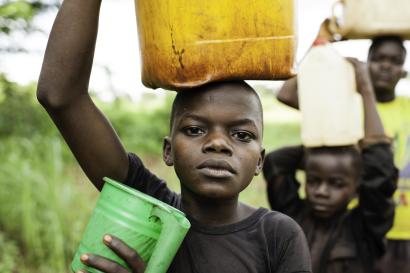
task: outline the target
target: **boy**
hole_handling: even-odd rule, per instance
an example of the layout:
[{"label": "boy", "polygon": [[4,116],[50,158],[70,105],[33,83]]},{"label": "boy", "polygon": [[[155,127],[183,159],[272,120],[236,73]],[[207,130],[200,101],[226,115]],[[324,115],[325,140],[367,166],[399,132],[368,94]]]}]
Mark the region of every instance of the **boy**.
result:
[{"label": "boy", "polygon": [[[358,273],[371,271],[375,259],[383,253],[383,239],[392,224],[394,213],[394,205],[391,198],[395,188],[395,182],[397,178],[397,171],[393,163],[393,156],[390,150],[389,140],[384,134],[384,130],[376,109],[374,93],[367,69],[364,64],[351,60],[356,68],[359,89],[363,99],[365,122],[365,136],[361,143],[363,149],[361,155],[355,146],[335,147],[321,147],[305,149],[301,146],[284,148],[275,151],[267,155],[264,165],[263,172],[268,185],[268,194],[271,207],[292,217],[301,225],[307,237],[312,257],[312,271],[316,273],[326,273],[353,272]],[[295,177],[296,169],[304,169],[306,176],[305,190],[307,199],[303,200],[298,195],[299,183]],[[359,205],[352,210],[348,210],[348,204],[358,193]]]},{"label": "boy", "polygon": [[[46,52],[38,86],[38,99],[48,112],[69,146],[84,171],[98,189],[103,187],[102,177],[107,176],[155,197],[185,212],[192,226],[167,272],[189,273],[230,272],[311,272],[309,254],[303,233],[294,221],[279,213],[251,207],[238,201],[238,195],[262,169],[265,151],[262,147],[262,111],[259,99],[254,90],[243,82],[219,83],[206,85],[190,91],[178,93],[172,108],[170,135],[164,139],[163,158],[166,164],[174,167],[181,184],[181,195],[169,190],[164,182],[147,170],[136,155],[126,152],[112,127],[93,103],[87,91],[94,51],[101,0],[65,0],[58,14],[52,30]],[[136,252],[114,236],[106,235],[103,242],[127,262],[133,273],[142,273],[145,266]],[[121,273],[129,271],[115,263],[87,252],[81,258],[83,263],[107,273]]]},{"label": "boy", "polygon": [[[380,113],[384,124],[389,135],[394,139],[395,149],[395,160],[400,169],[403,170],[409,165],[409,155],[410,119],[406,114],[410,108],[410,98],[396,95],[396,86],[400,79],[406,76],[406,72],[403,68],[406,56],[406,49],[401,38],[393,36],[384,36],[374,39],[370,47],[368,57],[368,66],[378,103],[378,109]],[[408,179],[399,179],[398,189],[395,195],[396,209],[395,219],[393,227],[387,235],[388,241],[386,254],[377,264],[377,272],[410,272],[410,224],[408,220],[410,216],[410,191]]]},{"label": "boy", "polygon": [[401,38],[396,36],[381,36],[373,39],[369,49],[367,62],[376,97],[377,102],[382,103],[393,102],[396,98],[396,87],[399,81],[407,75],[407,72],[403,68],[406,57],[406,49]]}]

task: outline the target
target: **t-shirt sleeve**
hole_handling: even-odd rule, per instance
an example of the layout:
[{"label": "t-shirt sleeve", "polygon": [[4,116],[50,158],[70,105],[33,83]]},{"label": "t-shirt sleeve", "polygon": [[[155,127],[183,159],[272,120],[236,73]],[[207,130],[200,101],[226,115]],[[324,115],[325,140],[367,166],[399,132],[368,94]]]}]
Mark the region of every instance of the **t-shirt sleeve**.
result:
[{"label": "t-shirt sleeve", "polygon": [[179,195],[172,191],[168,188],[165,181],[159,178],[149,171],[143,164],[140,158],[136,155],[131,153],[128,154],[129,166],[127,177],[124,184],[156,198],[172,206],[179,208]]},{"label": "t-shirt sleeve", "polygon": [[270,260],[276,264],[272,268],[272,273],[291,273],[312,272],[311,265],[311,260],[310,253],[305,235],[299,225],[292,219],[286,215],[280,214],[277,221],[270,227],[272,233],[275,237],[274,242],[271,246],[270,254],[276,257]]},{"label": "t-shirt sleeve", "polygon": [[268,198],[271,208],[286,214],[292,217],[296,215],[299,211],[302,201],[299,196],[298,191],[300,185],[296,178],[296,172],[300,165],[303,158],[303,146],[295,146],[293,147],[287,147],[276,150],[270,153],[266,156],[263,168],[263,173],[267,186],[267,190]]}]

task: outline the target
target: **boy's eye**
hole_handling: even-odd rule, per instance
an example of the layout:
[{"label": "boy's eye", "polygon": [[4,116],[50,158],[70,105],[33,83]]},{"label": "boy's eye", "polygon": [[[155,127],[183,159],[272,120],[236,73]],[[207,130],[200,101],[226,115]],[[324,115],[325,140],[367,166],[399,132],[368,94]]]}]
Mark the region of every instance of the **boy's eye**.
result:
[{"label": "boy's eye", "polygon": [[204,133],[205,132],[202,128],[195,126],[191,126],[189,127],[183,128],[183,131],[186,135],[191,136],[198,136]]},{"label": "boy's eye", "polygon": [[403,63],[403,62],[402,58],[396,57],[398,58],[393,58],[392,63],[396,65],[402,65]]},{"label": "boy's eye", "polygon": [[345,186],[346,184],[344,180],[339,178],[334,178],[336,179],[332,179],[329,181],[331,186],[338,188],[341,188]]},{"label": "boy's eye", "polygon": [[232,134],[232,136],[241,141],[248,142],[250,142],[253,138],[254,140],[254,136],[251,133],[244,131],[237,131]]},{"label": "boy's eye", "polygon": [[312,186],[315,186],[319,184],[320,183],[320,179],[316,177],[307,176],[306,179],[306,183]]}]

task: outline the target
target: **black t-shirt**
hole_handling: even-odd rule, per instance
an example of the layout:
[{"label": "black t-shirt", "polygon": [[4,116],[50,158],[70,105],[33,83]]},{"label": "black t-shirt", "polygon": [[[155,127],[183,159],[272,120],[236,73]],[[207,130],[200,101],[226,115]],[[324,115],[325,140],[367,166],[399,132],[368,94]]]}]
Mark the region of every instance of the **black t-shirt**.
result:
[{"label": "black t-shirt", "polygon": [[[213,273],[217,272],[230,273],[236,273],[311,272],[310,256],[304,234],[298,225],[290,218],[281,213],[259,208],[249,217],[237,223],[215,227],[205,226],[188,216],[191,223],[191,227],[175,257],[167,273]],[[125,184],[152,196],[181,210],[181,199],[179,195],[167,188],[166,183],[146,169],[139,158],[133,154],[129,154],[129,171]]]},{"label": "black t-shirt", "polygon": [[[382,143],[378,143],[365,147],[362,151],[362,171],[359,183],[358,193],[359,201],[357,207],[338,215],[328,220],[325,235],[323,221],[312,216],[310,208],[306,200],[301,198],[298,193],[300,184],[296,176],[296,172],[300,167],[304,159],[304,150],[303,146],[286,147],[276,150],[268,154],[265,159],[263,171],[268,187],[268,198],[272,209],[285,213],[297,221],[306,233],[310,248],[325,238],[327,243],[321,248],[322,252],[313,256],[313,269],[317,272],[337,273],[342,272],[352,272],[356,273],[369,272],[375,259],[381,256],[384,250],[384,236],[392,226],[394,215],[394,204],[392,196],[396,188],[398,172],[393,162],[393,156],[390,145]],[[322,227],[319,235],[317,226]]]}]

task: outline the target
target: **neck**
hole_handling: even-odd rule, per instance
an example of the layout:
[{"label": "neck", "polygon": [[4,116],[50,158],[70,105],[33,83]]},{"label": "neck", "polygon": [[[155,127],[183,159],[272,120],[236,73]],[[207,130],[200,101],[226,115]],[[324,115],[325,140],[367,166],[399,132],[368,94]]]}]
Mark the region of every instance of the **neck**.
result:
[{"label": "neck", "polygon": [[384,103],[393,101],[395,98],[395,91],[393,90],[394,91],[379,90],[375,90],[375,94],[377,102]]},{"label": "neck", "polygon": [[238,202],[238,196],[231,199],[226,199],[222,200],[213,198],[208,198],[197,195],[188,190],[181,187],[182,205],[182,209],[184,212],[195,220],[202,224],[212,226],[225,225],[235,223],[250,215],[253,210],[249,207]]}]

